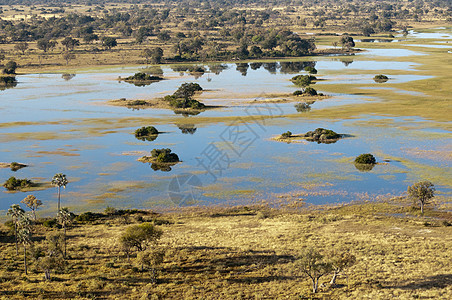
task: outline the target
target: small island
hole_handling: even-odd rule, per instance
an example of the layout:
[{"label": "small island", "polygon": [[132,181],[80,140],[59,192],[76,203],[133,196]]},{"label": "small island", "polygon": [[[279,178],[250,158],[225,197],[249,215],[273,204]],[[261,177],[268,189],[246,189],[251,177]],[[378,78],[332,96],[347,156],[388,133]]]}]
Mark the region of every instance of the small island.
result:
[{"label": "small island", "polygon": [[303,139],[308,141],[327,144],[336,142],[340,139],[344,137],[344,135],[340,134],[328,129],[318,128],[313,131],[309,131],[305,134],[292,134],[292,132],[288,131],[273,139],[279,141],[290,143],[290,142]]},{"label": "small island", "polygon": [[375,75],[373,79],[376,83],[383,83],[388,81],[389,79],[386,75],[380,74],[376,75]]},{"label": "small island", "polygon": [[123,81],[129,83],[131,83],[137,86],[145,86],[150,84],[154,82],[160,81],[165,79],[159,76],[150,75],[142,72],[140,72],[122,79],[120,76],[118,79],[120,82]]},{"label": "small island", "polygon": [[372,154],[368,153],[364,154],[362,154],[356,157],[354,161],[355,168],[362,172],[371,171],[376,164],[377,164],[376,159]]},{"label": "small island", "polygon": [[151,156],[143,156],[137,160],[144,163],[152,163],[151,168],[156,171],[159,170],[166,171],[170,171],[172,166],[180,162],[178,155],[172,152],[172,150],[168,148],[161,149],[153,149],[151,152]]},{"label": "small island", "polygon": [[196,115],[208,109],[217,108],[219,106],[209,106],[193,98],[195,94],[203,90],[199,84],[195,83],[183,83],[172,95],[168,95],[162,98],[158,98],[150,100],[127,100],[125,97],[117,100],[112,100],[108,101],[109,104],[117,106],[123,106],[134,109],[153,108],[166,109],[170,109],[179,114]]},{"label": "small island", "polygon": [[144,141],[154,141],[157,137],[160,132],[154,127],[152,126],[144,126],[146,127],[142,127],[136,130],[134,134],[137,139]]},{"label": "small island", "polygon": [[28,166],[28,165],[16,162],[12,162],[10,163],[0,163],[0,168],[9,168],[14,172],[20,169]]}]

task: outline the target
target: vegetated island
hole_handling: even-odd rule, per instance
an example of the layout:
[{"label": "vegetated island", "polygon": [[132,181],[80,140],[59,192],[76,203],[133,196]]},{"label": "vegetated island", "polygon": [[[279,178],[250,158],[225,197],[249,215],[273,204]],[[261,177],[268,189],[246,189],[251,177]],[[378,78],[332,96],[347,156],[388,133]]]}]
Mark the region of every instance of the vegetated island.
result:
[{"label": "vegetated island", "polygon": [[123,106],[134,109],[151,108],[171,109],[176,113],[196,114],[206,110],[220,107],[218,106],[209,106],[193,98],[193,96],[202,91],[202,87],[196,83],[183,83],[172,95],[168,95],[162,98],[157,98],[149,100],[128,100],[125,98],[115,100],[111,100],[106,103],[117,106]]},{"label": "vegetated island", "polygon": [[13,171],[16,171],[20,169],[28,166],[28,165],[16,162],[6,163],[4,163],[0,162],[0,168],[9,168]]},{"label": "vegetated island", "polygon": [[356,169],[362,172],[364,172],[371,171],[373,168],[377,163],[376,159],[373,155],[369,153],[364,153],[366,154],[361,154],[355,158],[354,163]]},{"label": "vegetated island", "polygon": [[157,138],[159,133],[160,133],[155,127],[151,126],[144,126],[146,127],[142,127],[136,130],[134,134],[137,139],[144,141],[153,141]]},{"label": "vegetated island", "polygon": [[144,163],[151,163],[151,168],[156,171],[158,170],[165,171],[171,171],[171,166],[181,162],[177,154],[173,153],[171,149],[167,148],[160,149],[153,149],[151,152],[151,156],[143,156],[137,160]]},{"label": "vegetated island", "polygon": [[9,179],[4,182],[2,186],[9,192],[18,192],[16,191],[27,192],[32,191],[43,190],[51,187],[51,183],[39,183],[33,182],[33,181],[26,178],[24,179],[20,179],[13,176],[12,175]]},{"label": "vegetated island", "polygon": [[322,128],[318,128],[313,131],[309,131],[304,134],[292,134],[292,132],[288,131],[284,133],[277,137],[273,138],[273,140],[283,142],[290,143],[298,140],[305,140],[313,142],[329,144],[330,143],[334,143],[346,136],[343,134],[339,134],[331,130]]},{"label": "vegetated island", "polygon": [[137,86],[145,86],[158,81],[164,80],[164,78],[159,76],[151,75],[147,74],[143,72],[139,72],[125,78],[119,77],[118,76],[118,81],[122,81],[133,84]]}]

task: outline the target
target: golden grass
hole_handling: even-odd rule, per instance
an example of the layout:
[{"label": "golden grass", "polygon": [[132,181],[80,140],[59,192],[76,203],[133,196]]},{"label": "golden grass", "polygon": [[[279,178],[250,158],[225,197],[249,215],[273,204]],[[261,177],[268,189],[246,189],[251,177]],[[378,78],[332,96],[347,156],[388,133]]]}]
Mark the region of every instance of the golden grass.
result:
[{"label": "golden grass", "polygon": [[[186,209],[179,213],[167,213],[156,218],[169,220],[169,224],[160,226],[164,233],[160,246],[167,252],[156,284],[152,283],[148,272],[140,272],[133,260],[129,263],[119,249],[118,238],[129,224],[155,218],[147,215],[140,217],[136,215],[112,218],[107,217],[93,223],[79,223],[69,230],[67,266],[63,272],[52,273],[53,281],[44,282],[40,271],[31,263],[29,276],[21,275],[21,256],[15,257],[13,237],[4,235],[0,241],[1,260],[0,277],[2,284],[0,295],[13,299],[28,298],[62,299],[66,298],[131,299],[150,298],[179,299],[295,299],[299,297],[311,299],[386,299],[391,298],[404,299],[423,298],[446,299],[452,296],[451,274],[452,264],[449,250],[452,245],[452,226],[445,227],[443,220],[452,221],[451,213],[428,210],[424,218],[399,199],[380,202],[355,204],[332,207],[316,207],[291,212],[290,208],[275,210],[265,206],[199,209]],[[349,249],[357,258],[357,262],[338,278],[338,287],[329,286],[330,275],[322,278],[320,291],[316,296],[311,293],[309,280],[301,274],[295,262],[296,255],[307,245],[312,245],[325,254],[333,248]],[[42,235],[49,230],[39,226],[37,235]]]}]

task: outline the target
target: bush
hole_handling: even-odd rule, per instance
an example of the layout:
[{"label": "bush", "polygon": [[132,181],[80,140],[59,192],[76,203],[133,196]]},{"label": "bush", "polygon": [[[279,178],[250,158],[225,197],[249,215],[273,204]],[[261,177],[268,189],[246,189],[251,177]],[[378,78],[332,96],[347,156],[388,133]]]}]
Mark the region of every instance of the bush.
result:
[{"label": "bush", "polygon": [[325,142],[329,140],[335,140],[340,138],[341,136],[335,132],[331,130],[322,128],[318,128],[313,131],[310,131],[305,134],[305,137],[311,140],[319,142]]},{"label": "bush", "polygon": [[374,79],[374,81],[378,83],[382,83],[388,81],[389,78],[387,76],[380,74],[379,75],[375,75],[373,79]]},{"label": "bush", "polygon": [[142,100],[134,100],[126,104],[129,106],[141,106],[148,105],[148,103],[146,101]]},{"label": "bush", "polygon": [[156,162],[165,163],[178,162],[180,161],[178,156],[174,153],[171,153],[172,150],[168,148],[164,148],[162,149],[153,149],[151,152],[152,159],[153,158],[155,158]]},{"label": "bush", "polygon": [[17,179],[13,176],[12,176],[2,185],[8,190],[18,190],[24,188],[31,187],[33,186],[33,182],[32,181],[25,178],[26,179]]},{"label": "bush", "polygon": [[317,70],[316,68],[311,66],[306,66],[304,70],[310,74],[317,74]]},{"label": "bush", "polygon": [[127,81],[156,81],[163,80],[163,78],[158,76],[154,76],[142,72],[136,73],[135,74],[124,79]]},{"label": "bush", "polygon": [[286,132],[281,134],[281,137],[284,138],[288,138],[292,136],[292,132],[288,131]]},{"label": "bush", "polygon": [[135,137],[139,138],[140,137],[145,137],[151,135],[155,135],[159,134],[158,130],[154,127],[152,126],[148,126],[146,127],[142,127],[136,130],[135,133]]},{"label": "bush", "polygon": [[304,92],[304,94],[310,95],[313,96],[317,95],[317,91],[313,88],[311,87],[307,87]]},{"label": "bush", "polygon": [[54,228],[58,227],[58,224],[57,219],[53,218],[49,219],[47,219],[41,224],[45,227],[50,228]]},{"label": "bush", "polygon": [[15,74],[15,72],[17,68],[17,63],[13,61],[9,61],[5,66],[4,70],[3,68],[3,73],[6,74]]},{"label": "bush", "polygon": [[376,160],[374,156],[372,154],[368,153],[366,154],[362,154],[355,158],[355,163],[358,164],[376,164]]},{"label": "bush", "polygon": [[100,218],[103,216],[102,214],[90,212],[86,212],[76,216],[75,219],[76,221],[83,222],[90,222]]},{"label": "bush", "polygon": [[293,95],[296,96],[301,96],[303,93],[303,91],[299,90],[297,90],[293,92]]},{"label": "bush", "polygon": [[291,81],[296,85],[299,86],[307,86],[311,84],[312,82],[313,81],[317,79],[315,76],[311,75],[299,75],[292,77]]}]

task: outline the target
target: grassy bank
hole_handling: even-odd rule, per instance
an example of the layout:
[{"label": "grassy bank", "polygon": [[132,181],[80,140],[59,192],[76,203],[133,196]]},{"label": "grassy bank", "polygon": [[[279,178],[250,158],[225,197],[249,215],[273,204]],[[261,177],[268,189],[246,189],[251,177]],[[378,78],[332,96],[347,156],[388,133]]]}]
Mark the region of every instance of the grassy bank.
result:
[{"label": "grassy bank", "polygon": [[[402,199],[394,199],[381,202],[352,204],[334,207],[311,207],[295,212],[284,208],[276,210],[265,206],[199,209],[161,215],[137,212],[107,215],[101,214],[75,222],[68,232],[68,254],[65,266],[59,271],[52,271],[52,281],[44,281],[42,272],[31,259],[28,276],[24,276],[21,252],[16,257],[12,235],[5,226],[1,227],[1,246],[0,278],[2,285],[0,296],[12,299],[30,298],[37,299],[63,299],[67,298],[88,299],[239,299],[356,299],[360,298],[385,299],[391,298],[404,299],[422,298],[443,299],[452,297],[451,275],[452,263],[449,250],[452,246],[452,213],[430,210],[422,217],[416,209]],[[153,284],[150,271],[142,271],[133,252],[129,261],[121,250],[119,238],[126,228],[145,221],[153,222],[164,232],[158,247],[166,252],[163,263],[158,267],[158,280]],[[305,247],[314,247],[328,258],[333,249],[350,251],[356,258],[356,263],[342,272],[334,287],[329,284],[331,273],[322,277],[319,292],[312,295],[310,282],[300,269],[297,257]],[[36,225],[34,237],[35,245],[41,244],[45,234],[59,230]]]}]

